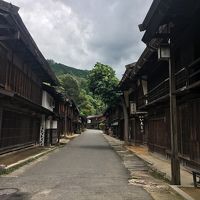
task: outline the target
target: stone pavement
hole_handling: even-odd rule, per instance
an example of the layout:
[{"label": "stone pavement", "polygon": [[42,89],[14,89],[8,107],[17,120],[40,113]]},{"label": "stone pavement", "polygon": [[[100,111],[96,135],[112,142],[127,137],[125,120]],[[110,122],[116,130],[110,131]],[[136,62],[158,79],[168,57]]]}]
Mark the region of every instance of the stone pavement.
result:
[{"label": "stone pavement", "polygon": [[[149,152],[147,148],[148,147],[134,146],[128,146],[127,149],[131,151],[137,155],[139,157],[149,163],[151,168],[164,176],[166,179],[171,180],[171,165],[170,160],[165,158],[162,156],[158,154]],[[190,186],[188,187],[193,186],[193,183],[192,174],[188,172],[185,168],[181,166],[181,185],[185,187]]]},{"label": "stone pavement", "polygon": [[[150,153],[146,147],[142,146],[131,146],[133,145],[128,146],[124,146],[124,142],[110,136],[106,135],[103,136],[114,146],[114,149],[117,145],[124,149],[124,151],[128,150],[130,155],[130,151],[131,152],[136,156],[142,160],[148,165],[149,169],[158,174],[162,177],[168,180],[171,180],[171,171],[170,160],[165,159],[164,157],[154,153]],[[195,189],[193,186],[193,182],[191,173],[188,172],[185,168],[181,166],[181,177],[182,185],[179,187],[173,186],[173,189],[184,197],[184,199],[191,199],[189,200],[196,199],[194,200],[199,199],[200,193],[200,189],[198,188]],[[146,187],[144,182],[144,187]],[[148,181],[146,184],[148,185]]]}]

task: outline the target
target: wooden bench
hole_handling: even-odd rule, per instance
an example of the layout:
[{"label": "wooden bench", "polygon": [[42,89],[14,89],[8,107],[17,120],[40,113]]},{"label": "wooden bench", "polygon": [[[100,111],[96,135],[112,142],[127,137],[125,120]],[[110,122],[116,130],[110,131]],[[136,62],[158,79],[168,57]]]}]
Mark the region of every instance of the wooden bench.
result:
[{"label": "wooden bench", "polygon": [[[200,171],[194,170],[192,170],[193,177],[194,187],[198,187],[196,186],[200,185]],[[197,176],[199,179],[199,181],[197,181]]]}]

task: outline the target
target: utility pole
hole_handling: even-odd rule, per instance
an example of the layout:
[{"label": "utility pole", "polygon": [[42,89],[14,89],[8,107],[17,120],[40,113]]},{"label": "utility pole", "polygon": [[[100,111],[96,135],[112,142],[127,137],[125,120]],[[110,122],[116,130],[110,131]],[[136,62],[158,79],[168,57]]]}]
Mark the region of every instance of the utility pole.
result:
[{"label": "utility pole", "polygon": [[[169,60],[169,86],[170,106],[170,121],[171,141],[171,172],[172,178],[171,180],[172,184],[176,185],[180,185],[180,164],[178,156],[178,142],[177,117],[177,111],[176,92],[175,72],[174,58],[173,60],[174,56],[172,54],[171,37],[169,40],[170,55]],[[169,27],[169,35],[171,31],[170,30],[171,27]]]}]

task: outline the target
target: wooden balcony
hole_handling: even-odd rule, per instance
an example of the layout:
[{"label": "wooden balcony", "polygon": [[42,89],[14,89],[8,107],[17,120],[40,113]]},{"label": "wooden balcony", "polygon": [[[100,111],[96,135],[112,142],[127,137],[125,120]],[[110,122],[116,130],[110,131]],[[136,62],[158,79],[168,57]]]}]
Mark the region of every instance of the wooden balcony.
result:
[{"label": "wooden balcony", "polygon": [[[176,91],[180,93],[188,89],[191,89],[200,86],[200,58],[199,58],[196,60],[187,67],[184,67],[175,74],[176,78]],[[151,104],[167,97],[168,97],[169,93],[169,78],[168,78],[164,80],[155,87],[148,92],[148,94],[138,98],[138,107],[141,108],[145,107],[147,105]]]},{"label": "wooden balcony", "polygon": [[181,91],[193,88],[199,86],[200,86],[200,58],[199,58],[193,62],[188,66],[183,68],[179,71],[176,74],[176,87],[177,91]]},{"label": "wooden balcony", "polygon": [[200,58],[199,58],[193,62],[188,66],[189,76],[188,87],[192,88],[193,87],[200,86]]}]

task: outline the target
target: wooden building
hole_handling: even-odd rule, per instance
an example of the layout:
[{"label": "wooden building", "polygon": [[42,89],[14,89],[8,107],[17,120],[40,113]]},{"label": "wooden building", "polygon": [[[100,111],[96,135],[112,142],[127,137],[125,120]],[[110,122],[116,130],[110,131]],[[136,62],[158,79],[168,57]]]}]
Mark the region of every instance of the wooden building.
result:
[{"label": "wooden building", "polygon": [[57,143],[59,141],[60,135],[78,132],[80,128],[79,111],[74,102],[66,98],[57,92],[53,86],[58,85],[58,82],[54,74],[26,28],[18,13],[19,8],[9,3],[0,0],[0,152],[6,152],[15,149],[21,148],[36,144],[45,145],[49,145]]},{"label": "wooden building", "polygon": [[87,119],[87,128],[90,129],[100,129],[99,125],[101,125],[99,124],[105,120],[105,119],[103,115],[101,113],[100,115],[96,115],[88,116]]},{"label": "wooden building", "polygon": [[81,121],[80,128],[80,132],[84,131],[87,127],[87,117],[84,115],[80,115],[80,123]]},{"label": "wooden building", "polygon": [[72,129],[72,133],[80,133],[81,125],[81,120],[79,110],[74,101],[72,99],[71,101],[71,105],[73,105],[69,108],[71,108],[71,115]]},{"label": "wooden building", "polygon": [[[145,31],[142,41],[148,45],[127,77],[134,83],[128,89],[132,88],[136,104],[136,109],[140,112],[149,112],[145,119],[145,130],[147,133],[147,142],[148,146],[151,151],[160,153],[164,155],[171,156],[171,142],[170,119],[170,90],[170,86],[173,82],[171,81],[174,77],[174,89],[172,93],[174,105],[172,114],[177,117],[177,121],[175,120],[177,128],[178,155],[181,162],[189,166],[200,168],[200,124],[197,122],[200,117],[200,27],[200,20],[199,16],[200,10],[200,2],[197,0],[190,1],[184,0],[181,1],[177,0],[154,0],[150,9],[142,24],[139,26],[141,31]],[[170,50],[169,59],[163,59]],[[173,77],[169,78],[172,73],[174,73]]]},{"label": "wooden building", "polygon": [[113,136],[122,140],[124,139],[124,134],[123,136],[124,130],[124,120],[122,107],[120,103],[118,104],[117,104],[112,107],[107,108],[107,109],[104,113],[106,123],[105,124],[105,133]]},{"label": "wooden building", "polygon": [[74,101],[58,93],[57,92],[57,96],[55,104],[55,115],[57,116],[58,122],[58,130],[57,128],[58,134],[59,136],[70,135],[74,134],[75,133],[80,133],[81,131],[82,122],[81,119],[79,111]]},{"label": "wooden building", "polygon": [[136,67],[136,63],[132,63],[125,66],[126,70],[119,84],[119,89],[123,92],[123,96],[127,110],[128,116],[128,139],[129,143],[139,145],[146,144],[147,140],[147,135],[148,131],[145,128],[145,118],[147,114],[147,112],[143,110],[140,110],[138,106],[138,97],[142,92],[143,94],[143,90],[146,90],[146,85],[144,81],[137,77],[132,78],[131,75],[134,71]]},{"label": "wooden building", "polygon": [[34,144],[39,142],[40,134],[40,126],[42,114],[47,112],[42,106],[42,83],[46,82],[52,85],[57,85],[57,80],[54,74],[49,67],[47,62],[39,50],[21,19],[18,13],[19,8],[3,1],[0,1],[0,148],[2,151],[10,148]]},{"label": "wooden building", "polygon": [[66,104],[66,101],[63,95],[57,92],[55,88],[50,86],[46,84],[43,84],[42,105],[47,111],[48,109],[48,115],[47,113],[42,115],[42,119],[41,126],[45,131],[44,130],[44,135],[43,137],[41,133],[40,136],[40,144],[42,145],[46,144],[47,145],[53,145],[59,142],[60,137],[64,134],[64,129],[65,117],[64,113],[66,108],[62,106]]}]

